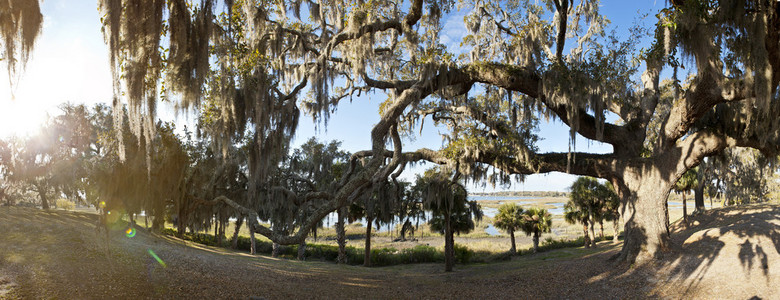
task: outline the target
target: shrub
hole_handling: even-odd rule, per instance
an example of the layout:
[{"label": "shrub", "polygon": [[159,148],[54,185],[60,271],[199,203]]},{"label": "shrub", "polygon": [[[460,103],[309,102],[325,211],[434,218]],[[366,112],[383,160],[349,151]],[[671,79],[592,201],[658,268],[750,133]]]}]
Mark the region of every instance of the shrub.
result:
[{"label": "shrub", "polygon": [[466,264],[470,262],[475,253],[475,252],[469,249],[468,248],[468,247],[464,245],[460,245],[456,243],[454,246],[454,253],[456,262],[463,264]]},{"label": "shrub", "polygon": [[62,209],[67,210],[71,210],[75,208],[75,203],[66,199],[60,198],[61,199],[57,199],[55,203],[56,207]]}]

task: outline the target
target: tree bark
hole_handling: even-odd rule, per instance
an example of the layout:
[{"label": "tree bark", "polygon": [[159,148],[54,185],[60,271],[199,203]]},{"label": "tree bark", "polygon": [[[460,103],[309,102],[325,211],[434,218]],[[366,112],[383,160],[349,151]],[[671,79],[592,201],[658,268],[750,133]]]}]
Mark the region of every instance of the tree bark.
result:
[{"label": "tree bark", "polygon": [[[536,253],[538,252],[539,244],[540,232],[537,230],[535,230],[533,236],[533,252]],[[595,245],[594,246],[595,248]]]},{"label": "tree bark", "polygon": [[274,242],[272,245],[272,257],[277,258],[279,257],[280,251],[280,246],[278,243]]},{"label": "tree bark", "polygon": [[668,205],[668,199],[664,201],[664,214],[665,226],[667,235],[670,234],[670,219]]},{"label": "tree bark", "polygon": [[515,239],[514,230],[509,230],[510,235],[511,245],[510,253],[514,255],[515,253],[516,255],[516,244]]},{"label": "tree bark", "polygon": [[217,214],[215,214],[214,217],[214,231],[213,240],[219,247],[218,234],[219,220],[217,216]]},{"label": "tree bark", "polygon": [[371,240],[372,222],[373,220],[369,218],[366,218],[367,223],[366,226],[365,249],[364,247],[364,266],[366,267],[370,267],[371,265]]},{"label": "tree bark", "polygon": [[235,222],[235,229],[232,238],[232,248],[237,250],[238,246],[239,231],[243,223],[243,217],[239,216]]},{"label": "tree bark", "polygon": [[599,220],[600,232],[600,238],[601,240],[605,240],[604,230],[603,221],[604,220]]},{"label": "tree bark", "polygon": [[619,241],[619,237],[618,239],[619,233],[619,218],[615,218],[615,219],[613,222],[614,233],[613,236],[613,243],[618,243]]},{"label": "tree bark", "polygon": [[337,262],[340,264],[346,264],[347,260],[346,251],[345,247],[346,247],[345,221],[346,213],[346,208],[342,206],[337,212],[338,218],[336,226],[337,235],[338,251],[338,257]]},{"label": "tree bark", "polygon": [[250,236],[250,254],[252,255],[256,255],[256,241],[255,234],[253,226],[252,227],[250,222],[248,225]]},{"label": "tree bark", "polygon": [[616,257],[619,261],[627,263],[641,262],[660,257],[662,253],[669,250],[669,236],[666,223],[666,212],[664,208],[672,185],[678,179],[671,176],[664,178],[657,172],[649,172],[633,171],[634,177],[627,177],[627,187],[623,185],[622,189],[633,187],[634,192],[624,196],[624,213],[622,213],[625,222],[624,227],[624,242],[623,249]]},{"label": "tree bark", "polygon": [[449,272],[453,271],[454,261],[454,235],[451,222],[451,217],[449,213],[445,216],[445,272]]},{"label": "tree bark", "polygon": [[39,186],[39,194],[40,196],[42,209],[47,210],[51,209],[50,208],[47,197],[46,198],[45,191],[41,189]]},{"label": "tree bark", "polygon": [[706,169],[704,166],[704,161],[699,167],[698,180],[699,185],[696,186],[693,190],[693,196],[694,204],[697,208],[692,212],[696,213],[700,213],[704,212],[704,173]]},{"label": "tree bark", "polygon": [[588,220],[589,224],[589,229],[588,233],[589,235],[589,239],[591,243],[591,247],[595,248],[596,246],[595,224],[595,221],[593,215],[591,211],[589,211],[589,216]]},{"label": "tree bark", "polygon": [[590,248],[591,244],[590,245],[590,240],[588,227],[587,220],[583,226],[584,240],[585,248]]},{"label": "tree bark", "polygon": [[684,192],[680,195],[682,196],[683,212],[683,223],[686,227],[688,225],[687,214],[687,204],[686,193],[688,192]]},{"label": "tree bark", "polygon": [[305,239],[299,243],[298,248],[297,259],[302,261],[305,260],[306,243]]}]

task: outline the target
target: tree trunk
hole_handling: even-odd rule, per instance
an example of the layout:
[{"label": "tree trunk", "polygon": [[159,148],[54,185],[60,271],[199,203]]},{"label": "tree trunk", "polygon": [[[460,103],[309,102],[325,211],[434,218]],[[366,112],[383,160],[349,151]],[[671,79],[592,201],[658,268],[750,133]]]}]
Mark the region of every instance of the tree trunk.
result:
[{"label": "tree trunk", "polygon": [[[535,230],[533,236],[533,252],[536,253],[538,252],[539,244],[540,232],[537,230]],[[595,245],[594,246],[595,248]]]},{"label": "tree trunk", "polygon": [[273,258],[278,258],[280,253],[280,246],[278,243],[274,242],[273,241],[272,248],[272,253],[271,253]]},{"label": "tree trunk", "polygon": [[338,220],[336,226],[337,235],[338,251],[338,264],[346,264],[347,260],[346,251],[345,246],[346,248],[345,222],[346,212],[346,207],[339,209],[337,213],[338,215]]},{"label": "tree trunk", "polygon": [[703,168],[700,168],[699,174],[699,182],[698,186],[696,186],[694,190],[695,208],[695,213],[699,213],[704,212],[705,208],[704,199],[704,189],[705,185],[703,182],[703,176],[700,174],[703,173]]},{"label": "tree trunk", "polygon": [[615,257],[618,261],[626,263],[642,262],[662,256],[660,255],[669,249],[669,236],[666,224],[666,212],[664,208],[672,185],[678,179],[673,176],[662,177],[657,170],[644,171],[634,170],[631,177],[625,176],[626,184],[620,183],[622,215],[625,222],[624,227],[624,244],[620,254]]},{"label": "tree trunk", "polygon": [[39,194],[40,196],[42,209],[47,210],[51,209],[50,208],[47,197],[46,198],[45,192],[39,188]]},{"label": "tree trunk", "polygon": [[686,227],[688,225],[687,214],[687,205],[686,192],[684,192],[680,195],[682,196],[683,212],[683,223]]},{"label": "tree trunk", "polygon": [[516,244],[515,239],[514,230],[509,230],[510,235],[511,245],[510,253],[514,255],[515,253],[516,255]]},{"label": "tree trunk", "polygon": [[445,272],[449,272],[453,271],[454,261],[454,235],[451,222],[451,217],[448,212],[445,216]]},{"label": "tree trunk", "polygon": [[589,224],[589,233],[588,231],[590,241],[591,243],[591,247],[595,248],[596,246],[595,222],[593,215],[590,210],[589,212],[589,216],[588,220]]},{"label": "tree trunk", "polygon": [[302,261],[305,260],[306,242],[304,237],[299,244],[298,248],[297,259]]},{"label": "tree trunk", "polygon": [[665,217],[664,215],[666,234],[669,235],[670,233],[670,219],[668,205],[668,199],[666,200],[664,200],[664,211]]},{"label": "tree trunk", "polygon": [[600,230],[600,238],[601,240],[605,240],[604,229],[603,224],[603,220],[599,220]]},{"label": "tree trunk", "polygon": [[225,233],[226,221],[219,220],[218,222],[219,226],[218,235],[218,246],[223,246],[225,242]]},{"label": "tree trunk", "polygon": [[613,222],[614,233],[613,236],[613,243],[618,243],[619,241],[618,237],[619,235],[619,218],[615,218],[615,219]]},{"label": "tree trunk", "polygon": [[218,236],[218,232],[219,222],[216,213],[214,216],[214,231],[213,240],[219,247]]},{"label": "tree trunk", "polygon": [[237,250],[238,246],[239,231],[243,223],[243,217],[239,216],[235,222],[235,228],[232,239],[232,248]]},{"label": "tree trunk", "polygon": [[590,248],[590,240],[588,226],[587,221],[585,221],[585,222],[583,226],[584,233],[583,231],[584,236],[585,248]]},{"label": "tree trunk", "polygon": [[364,266],[366,267],[370,267],[371,265],[371,241],[372,221],[370,218],[366,218],[367,223],[366,226],[365,249],[364,247]]},{"label": "tree trunk", "polygon": [[250,225],[253,223],[249,222],[248,223],[248,227],[250,235],[250,254],[252,255],[256,255],[257,251],[256,250],[256,241],[255,234],[253,226]]}]

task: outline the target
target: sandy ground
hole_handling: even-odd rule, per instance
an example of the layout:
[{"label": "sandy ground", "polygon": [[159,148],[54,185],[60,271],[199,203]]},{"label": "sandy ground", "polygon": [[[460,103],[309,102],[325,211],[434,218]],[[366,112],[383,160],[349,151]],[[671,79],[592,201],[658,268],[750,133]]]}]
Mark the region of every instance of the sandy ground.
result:
[{"label": "sandy ground", "polygon": [[[710,211],[691,219],[693,224],[686,228],[678,224],[672,239],[677,246],[662,259],[642,266],[615,266],[607,260],[621,247],[604,241],[597,249],[569,248],[515,258],[511,261],[487,264],[458,265],[455,272],[445,273],[441,264],[423,264],[376,268],[337,265],[330,263],[280,260],[194,245],[173,238],[156,236],[139,229],[133,237],[126,237],[123,228],[114,228],[108,241],[104,233],[95,231],[95,216],[91,214],[57,211],[46,212],[28,208],[0,207],[0,298],[20,299],[39,298],[85,299],[126,298],[166,298],[247,299],[252,296],[274,299],[301,298],[401,298],[584,298],[593,299],[658,297],[663,298],[778,298],[780,251],[780,207],[760,205]],[[158,255],[160,263],[150,253]]]}]

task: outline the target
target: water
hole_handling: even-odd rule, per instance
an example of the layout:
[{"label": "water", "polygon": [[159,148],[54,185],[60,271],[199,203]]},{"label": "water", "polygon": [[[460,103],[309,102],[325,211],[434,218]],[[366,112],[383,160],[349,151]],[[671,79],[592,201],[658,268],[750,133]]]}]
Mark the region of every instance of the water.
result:
[{"label": "water", "polygon": [[[396,230],[396,226],[403,224],[401,220],[397,215],[390,224],[384,224],[377,228],[374,222],[372,230],[374,232],[388,232],[394,230]],[[325,217],[322,221],[325,228],[334,228],[338,220],[338,215],[336,212],[332,212]],[[419,220],[419,224],[421,225],[427,222],[431,217],[431,212],[425,212],[425,216]],[[361,223],[365,228],[366,224],[366,219],[362,218],[352,223]],[[416,225],[416,220],[412,219],[411,221],[413,225]]]},{"label": "water", "polygon": [[[503,200],[507,200],[512,201],[512,200],[533,199],[538,199],[542,197],[515,196],[475,196],[469,195],[468,198],[469,201],[488,201]],[[521,201],[520,203],[530,204],[532,202],[528,201]],[[515,201],[513,201],[513,202],[519,203]]]},{"label": "water", "polygon": [[497,229],[493,224],[490,224],[485,230],[485,232],[492,236],[496,236],[501,234],[500,233]]},{"label": "water", "polygon": [[561,217],[564,213],[564,207],[565,203],[548,203],[548,205],[554,206],[554,208],[546,210],[551,214],[554,215],[561,215]]},{"label": "water", "polygon": [[497,213],[498,212],[496,208],[488,207],[483,207],[482,210],[483,214],[485,217],[494,218]]}]

